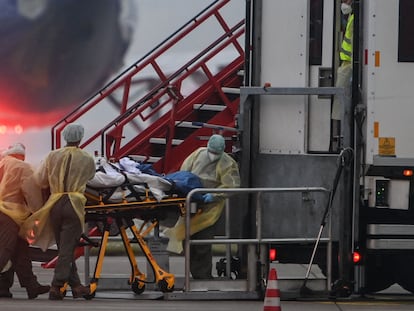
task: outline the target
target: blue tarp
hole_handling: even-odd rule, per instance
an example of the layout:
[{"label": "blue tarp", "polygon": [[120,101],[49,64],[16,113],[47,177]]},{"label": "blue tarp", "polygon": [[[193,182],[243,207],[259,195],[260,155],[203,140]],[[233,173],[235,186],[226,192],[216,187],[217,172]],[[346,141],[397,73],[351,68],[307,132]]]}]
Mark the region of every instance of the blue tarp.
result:
[{"label": "blue tarp", "polygon": [[[192,190],[196,188],[203,188],[200,178],[196,175],[190,172],[186,171],[179,171],[165,175],[165,178],[173,183],[173,187],[174,187],[176,191],[185,196]],[[192,198],[196,201],[203,201],[203,193],[195,193]]]}]

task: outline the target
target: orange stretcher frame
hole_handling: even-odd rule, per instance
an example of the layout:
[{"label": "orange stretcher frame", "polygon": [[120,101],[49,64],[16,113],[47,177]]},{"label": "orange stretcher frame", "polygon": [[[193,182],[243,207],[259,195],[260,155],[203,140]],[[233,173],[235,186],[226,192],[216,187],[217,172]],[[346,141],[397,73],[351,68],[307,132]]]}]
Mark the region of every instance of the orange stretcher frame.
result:
[{"label": "orange stretcher frame", "polygon": [[[131,246],[131,242],[127,235],[127,228],[132,233],[134,242],[137,242],[151,267],[154,274],[154,282],[162,292],[170,292],[174,290],[175,277],[174,275],[162,269],[157,263],[144,239],[151,231],[158,227],[160,217],[173,210],[184,216],[186,198],[174,196],[168,197],[158,201],[150,196],[149,191],[137,201],[124,198],[119,202],[113,202],[105,199],[99,191],[94,191],[94,193],[88,192],[84,193],[88,200],[85,209],[85,216],[86,222],[95,221],[99,221],[103,223],[103,228],[99,244],[99,249],[94,272],[90,282],[90,297],[84,298],[94,298],[102,270],[105,253],[110,233],[110,226],[114,224],[117,226],[131,266],[131,274],[128,282],[131,286],[132,291],[138,294],[144,293],[146,283],[153,283],[148,281],[146,275],[139,270],[135,255]],[[134,223],[133,219],[140,219],[144,221],[139,228]]]},{"label": "orange stretcher frame", "polygon": [[[149,190],[142,196],[133,199],[124,197],[118,202],[110,201],[107,189],[87,189],[85,195],[87,199],[87,203],[85,207],[85,222],[103,222],[103,229],[99,230],[96,225],[90,229],[88,235],[83,235],[81,239],[80,244],[75,251],[75,258],[78,258],[84,254],[84,247],[99,247],[98,254],[93,275],[90,281],[90,294],[83,298],[90,299],[95,297],[96,292],[101,274],[111,226],[115,224],[117,226],[131,266],[131,274],[128,281],[133,292],[140,294],[144,292],[146,283],[156,283],[159,289],[163,292],[169,292],[173,291],[175,283],[175,276],[161,268],[156,261],[144,239],[149,233],[159,226],[159,219],[164,218],[165,214],[172,211],[177,212],[181,215],[185,215],[185,206],[186,198],[174,195],[158,201],[150,196]],[[154,277],[154,281],[148,281],[146,275],[139,270],[135,255],[131,245],[131,241],[127,235],[127,228],[132,233],[134,242],[137,242],[151,267],[153,271]],[[57,256],[47,263],[41,264],[45,268],[52,268],[56,265]],[[138,229],[133,220],[138,219],[144,220],[142,224]],[[93,242],[89,237],[92,236],[100,236],[99,242]],[[66,293],[66,286],[64,286],[61,291]]]}]

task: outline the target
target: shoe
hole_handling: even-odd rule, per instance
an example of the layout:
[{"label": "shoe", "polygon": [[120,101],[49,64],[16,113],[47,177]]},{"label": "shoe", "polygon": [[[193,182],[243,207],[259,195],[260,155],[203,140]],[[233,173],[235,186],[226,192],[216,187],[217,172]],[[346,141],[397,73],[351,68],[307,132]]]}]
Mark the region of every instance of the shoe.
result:
[{"label": "shoe", "polygon": [[86,298],[84,297],[90,294],[90,287],[88,286],[84,286],[80,284],[80,285],[72,287],[72,294],[73,298]]},{"label": "shoe", "polygon": [[28,299],[33,299],[37,298],[38,295],[44,294],[49,292],[51,288],[49,285],[44,285],[38,284],[37,286],[31,287],[26,288]]},{"label": "shoe", "polygon": [[12,298],[12,293],[8,290],[10,289],[0,289],[0,298]]},{"label": "shoe", "polygon": [[49,300],[63,300],[64,296],[65,296],[64,293],[61,292],[60,287],[56,286],[52,286],[49,291]]}]

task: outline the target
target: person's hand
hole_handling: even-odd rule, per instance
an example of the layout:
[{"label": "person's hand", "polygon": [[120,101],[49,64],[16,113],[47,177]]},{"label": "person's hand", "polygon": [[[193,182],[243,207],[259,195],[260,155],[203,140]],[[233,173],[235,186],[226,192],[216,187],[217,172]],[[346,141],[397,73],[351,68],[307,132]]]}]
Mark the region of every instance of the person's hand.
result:
[{"label": "person's hand", "polygon": [[208,194],[204,194],[203,197],[203,202],[206,203],[210,203],[214,202],[214,196],[210,193],[206,193]]}]

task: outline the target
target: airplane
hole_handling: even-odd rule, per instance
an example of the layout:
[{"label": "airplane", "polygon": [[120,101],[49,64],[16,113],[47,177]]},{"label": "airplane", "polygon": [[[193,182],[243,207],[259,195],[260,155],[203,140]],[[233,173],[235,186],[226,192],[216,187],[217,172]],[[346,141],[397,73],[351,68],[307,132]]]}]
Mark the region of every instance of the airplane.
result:
[{"label": "airplane", "polygon": [[123,58],[130,44],[136,22],[136,3],[132,0],[61,0],[57,1],[39,0],[0,0],[0,75],[0,126],[43,126],[54,123],[59,116],[72,109],[105,84],[109,78],[123,66]]},{"label": "airplane", "polygon": [[[50,149],[50,127],[65,115],[96,94],[121,72],[130,67],[153,48],[201,10],[213,0],[200,0],[190,6],[185,4],[192,0],[178,0],[173,4],[167,0],[160,0],[149,3],[144,0],[61,0],[57,1],[45,0],[0,0],[0,87],[0,150],[17,141],[25,144],[29,151],[26,160],[36,166]],[[195,38],[167,57],[163,57],[159,64],[166,74],[173,73],[182,65],[185,59],[189,59],[199,52],[197,46],[199,39]],[[151,72],[133,81],[139,91],[134,97],[138,98],[150,90],[158,81]],[[109,98],[109,114],[114,110],[118,110],[123,94],[114,94],[117,96]],[[238,15],[243,11],[243,2],[234,2],[236,10],[232,7],[228,14],[237,15],[233,19],[239,19]],[[204,77],[195,73],[190,84],[185,86],[186,90],[203,82]],[[85,121],[89,130],[95,129],[95,123],[102,120],[94,117]],[[210,29],[204,29],[205,33],[200,34],[200,39],[210,35]],[[163,21],[153,27],[154,16]],[[215,67],[218,71],[222,64],[218,62]],[[106,111],[100,111],[99,116],[107,115]],[[179,10],[171,9],[182,6]]]}]

